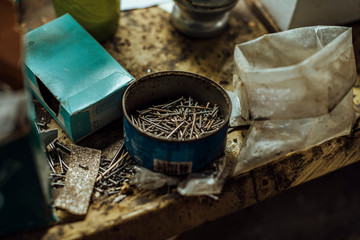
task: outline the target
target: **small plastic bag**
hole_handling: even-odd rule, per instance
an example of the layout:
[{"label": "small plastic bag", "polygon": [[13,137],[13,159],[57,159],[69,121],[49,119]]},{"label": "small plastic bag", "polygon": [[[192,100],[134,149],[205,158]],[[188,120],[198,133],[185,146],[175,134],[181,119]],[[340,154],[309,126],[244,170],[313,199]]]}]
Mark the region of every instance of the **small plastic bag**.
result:
[{"label": "small plastic bag", "polygon": [[352,89],[331,113],[314,118],[307,118],[291,120],[278,120],[256,121],[252,124],[246,139],[245,145],[241,148],[236,166],[234,171],[234,175],[247,171],[271,161],[288,153],[296,151],[300,151],[322,143],[330,139],[341,136],[350,134],[355,117],[354,116]]},{"label": "small plastic bag", "polygon": [[238,125],[251,123],[245,142],[241,147],[233,175],[239,174],[257,167],[291,152],[301,151],[324,142],[333,138],[349,134],[355,119],[354,115],[352,89],[357,77],[352,38],[351,29],[345,27],[318,26],[301,28],[263,36],[254,40],[235,46],[235,59],[237,72],[234,76],[233,83],[239,107],[240,116],[232,117]]},{"label": "small plastic bag", "polygon": [[233,142],[233,143],[227,145],[225,151],[225,155],[215,160],[201,171],[189,174],[185,176],[170,176],[165,174],[152,171],[143,167],[138,166],[134,166],[135,174],[130,183],[142,188],[147,189],[157,189],[166,186],[176,187],[178,193],[184,196],[209,196],[216,199],[218,198],[213,194],[220,194],[223,186],[226,180],[233,172],[236,156],[238,153],[238,145]]},{"label": "small plastic bag", "polygon": [[273,34],[265,35],[256,39],[236,46],[234,55],[237,68],[237,75],[234,80],[234,88],[241,101],[241,117],[246,120],[269,120],[292,119],[316,117],[329,113],[345,96],[353,86],[357,77],[352,38],[352,28],[332,26],[316,26],[295,29]]}]

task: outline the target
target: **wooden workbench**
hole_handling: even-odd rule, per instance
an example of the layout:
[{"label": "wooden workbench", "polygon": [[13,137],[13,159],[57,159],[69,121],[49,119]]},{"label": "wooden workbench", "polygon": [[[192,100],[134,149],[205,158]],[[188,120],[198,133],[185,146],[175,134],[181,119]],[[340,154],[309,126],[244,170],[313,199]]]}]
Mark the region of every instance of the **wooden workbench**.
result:
[{"label": "wooden workbench", "polygon": [[[85,237],[91,239],[164,239],[180,233],[244,208],[303,183],[360,160],[360,127],[357,121],[350,136],[333,139],[309,150],[290,154],[266,165],[240,175],[227,181],[218,200],[207,197],[184,197],[167,189],[152,191],[136,189],[119,203],[112,203],[115,196],[103,198],[94,199],[85,218],[75,219],[68,216],[64,211],[56,210],[61,222],[52,226],[8,236],[9,238],[50,239],[76,239]],[[169,70],[182,70],[201,74],[218,82],[228,90],[232,89],[232,77],[234,68],[233,53],[235,44],[250,40],[267,33],[267,29],[251,12],[249,7],[242,0],[231,13],[229,26],[219,37],[202,40],[190,39],[177,32],[170,24],[170,14],[156,7],[145,9],[121,12],[120,25],[115,37],[103,45],[114,58],[136,78],[142,77],[150,72]],[[121,119],[113,123],[78,144],[102,150],[104,155],[112,156],[123,140]],[[27,30],[35,28],[51,20],[55,17],[50,0],[24,1],[22,23],[22,28]],[[359,70],[360,28],[355,25],[353,31]],[[242,132],[232,132],[228,137],[229,142],[236,138],[238,142],[242,142]],[[360,84],[354,88],[356,105],[360,102]],[[60,140],[69,144],[70,141],[61,130]],[[38,114],[50,120],[42,109],[38,109]],[[52,119],[49,127],[59,127]]]}]

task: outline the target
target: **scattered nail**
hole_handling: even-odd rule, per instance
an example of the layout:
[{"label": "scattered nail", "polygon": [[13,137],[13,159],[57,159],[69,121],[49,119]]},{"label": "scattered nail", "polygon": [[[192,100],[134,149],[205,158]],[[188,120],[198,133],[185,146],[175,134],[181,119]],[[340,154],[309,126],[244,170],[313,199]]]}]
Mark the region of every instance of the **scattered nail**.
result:
[{"label": "scattered nail", "polygon": [[83,168],[85,170],[89,170],[89,167],[87,165],[80,163],[79,162],[79,167]]}]

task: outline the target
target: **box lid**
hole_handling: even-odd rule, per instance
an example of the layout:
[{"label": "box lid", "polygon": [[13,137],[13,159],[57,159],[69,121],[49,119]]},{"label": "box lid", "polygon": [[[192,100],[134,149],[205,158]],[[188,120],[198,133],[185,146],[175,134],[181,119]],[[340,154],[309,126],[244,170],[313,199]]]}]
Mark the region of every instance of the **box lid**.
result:
[{"label": "box lid", "polygon": [[112,58],[100,44],[77,23],[68,13],[26,34],[24,43],[27,51],[25,63],[37,77],[44,84],[70,114],[81,110],[102,99],[133,79],[133,78],[116,60]]}]

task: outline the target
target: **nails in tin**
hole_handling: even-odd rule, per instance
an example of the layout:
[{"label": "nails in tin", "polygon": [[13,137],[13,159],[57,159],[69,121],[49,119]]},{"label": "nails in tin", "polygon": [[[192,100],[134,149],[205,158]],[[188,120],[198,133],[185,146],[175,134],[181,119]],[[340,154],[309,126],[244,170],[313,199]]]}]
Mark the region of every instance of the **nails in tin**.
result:
[{"label": "nails in tin", "polygon": [[199,138],[217,129],[224,123],[224,119],[219,112],[219,108],[216,104],[212,105],[209,101],[204,107],[195,100],[190,97],[187,98],[181,97],[180,98],[171,102],[158,105],[154,105],[144,110],[138,110],[136,115],[131,115],[132,123],[144,132],[169,139],[183,140],[188,139]]}]

